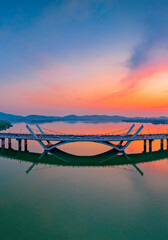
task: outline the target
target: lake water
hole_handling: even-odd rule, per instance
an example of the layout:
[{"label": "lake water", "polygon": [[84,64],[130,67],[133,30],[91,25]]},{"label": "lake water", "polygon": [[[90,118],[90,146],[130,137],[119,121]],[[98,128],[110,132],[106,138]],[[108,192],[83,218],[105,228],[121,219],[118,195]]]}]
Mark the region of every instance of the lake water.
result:
[{"label": "lake water", "polygon": [[[63,240],[109,240],[113,239],[120,240],[140,240],[144,239],[159,240],[168,240],[168,160],[165,153],[165,157],[161,160],[154,161],[154,154],[148,156],[149,161],[137,164],[138,168],[145,174],[141,176],[134,166],[130,165],[108,166],[91,167],[87,166],[79,167],[47,164],[45,165],[41,163],[34,166],[30,172],[26,175],[26,170],[32,165],[33,159],[33,155],[29,155],[29,162],[20,160],[10,156],[0,156],[0,239],[7,240],[21,239],[42,240]],[[131,126],[131,124],[125,123],[88,124],[80,123],[73,124],[58,122],[60,123],[41,124],[43,128],[59,132],[64,133],[98,134],[114,132]],[[94,155],[110,150],[107,146],[94,143],[72,143],[60,147],[60,149],[66,152],[77,155]],[[167,132],[167,125],[159,125],[145,124],[143,132],[149,133],[156,132]],[[127,155],[143,152],[143,142],[132,143],[126,151]],[[41,153],[44,151],[39,144],[31,141],[27,143],[29,152]],[[16,124],[8,132],[27,132],[24,123]],[[160,141],[154,141],[153,146],[153,151],[158,151],[160,147]],[[13,139],[12,147],[17,150],[17,144]],[[30,126],[35,130],[35,125]]]}]

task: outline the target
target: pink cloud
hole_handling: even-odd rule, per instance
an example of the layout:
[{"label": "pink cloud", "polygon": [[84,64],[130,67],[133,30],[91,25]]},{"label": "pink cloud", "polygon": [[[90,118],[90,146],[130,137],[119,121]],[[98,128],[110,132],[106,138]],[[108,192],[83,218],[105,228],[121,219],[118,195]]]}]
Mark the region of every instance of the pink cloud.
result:
[{"label": "pink cloud", "polygon": [[157,74],[164,73],[168,72],[168,63],[165,64],[161,65],[160,64],[156,65],[144,65],[134,70],[125,78],[120,81],[121,88],[117,91],[106,97],[107,98],[121,98],[131,94],[137,94],[135,93],[141,90],[147,85],[148,85],[148,82],[151,78],[152,77]]}]

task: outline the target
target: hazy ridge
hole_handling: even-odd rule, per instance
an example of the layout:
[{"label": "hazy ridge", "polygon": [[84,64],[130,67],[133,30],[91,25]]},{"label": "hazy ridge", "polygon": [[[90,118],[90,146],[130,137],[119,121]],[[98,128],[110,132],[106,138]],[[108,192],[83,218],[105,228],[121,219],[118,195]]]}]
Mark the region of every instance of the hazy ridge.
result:
[{"label": "hazy ridge", "polygon": [[55,122],[57,121],[70,122],[79,122],[94,123],[113,122],[137,122],[144,123],[163,124],[168,124],[168,117],[163,116],[157,117],[148,118],[146,117],[128,117],[116,115],[111,115],[113,116],[107,115],[85,115],[81,116],[75,115],[68,115],[63,117],[57,116],[34,115],[23,116],[19,115],[9,114],[1,112],[0,113],[0,119],[2,120],[6,120],[14,123],[18,122],[35,123]]}]

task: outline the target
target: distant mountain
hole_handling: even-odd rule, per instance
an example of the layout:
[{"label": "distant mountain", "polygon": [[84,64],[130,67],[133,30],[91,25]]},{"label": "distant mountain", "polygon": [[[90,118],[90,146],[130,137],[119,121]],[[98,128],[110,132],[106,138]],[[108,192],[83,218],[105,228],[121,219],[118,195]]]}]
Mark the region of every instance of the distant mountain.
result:
[{"label": "distant mountain", "polygon": [[87,122],[95,122],[93,123],[102,122],[119,122],[127,119],[126,117],[114,115],[115,116],[101,115],[86,115],[82,116],[72,115],[67,115],[69,116],[62,117],[61,120],[62,121],[74,122],[78,121]]},{"label": "distant mountain", "polygon": [[1,112],[0,113],[0,119],[3,120],[8,120],[12,122],[20,122],[37,123],[58,121],[73,122],[79,122],[77,121],[86,122],[92,122],[96,123],[101,122],[118,122],[128,119],[125,117],[116,115],[112,116],[104,115],[83,115],[85,116],[70,115],[62,117],[56,116],[51,116],[37,115],[19,116],[21,115],[8,114]]},{"label": "distant mountain", "polygon": [[85,116],[70,115],[62,117],[56,116],[48,116],[35,115],[31,115],[24,117],[24,119],[25,122],[37,123],[58,121],[71,122],[71,123],[76,122],[89,122],[87,123],[94,122],[92,123],[109,122],[119,122],[127,119],[126,117],[118,116],[114,115],[116,116],[98,115],[83,115]]},{"label": "distant mountain", "polygon": [[122,121],[127,122],[132,122],[136,123],[134,122],[145,123],[160,124],[168,124],[168,117],[165,117],[161,116],[163,117],[146,118],[138,117],[132,118],[128,118]]},{"label": "distant mountain", "polygon": [[1,112],[0,113],[0,120],[5,120],[13,122],[19,122],[23,120],[25,118],[23,117],[18,115],[8,114]]},{"label": "distant mountain", "polygon": [[134,117],[130,118],[122,116],[116,115],[111,116],[107,115],[86,115],[80,116],[74,115],[70,115],[62,117],[56,116],[31,115],[25,116],[10,114],[0,112],[0,120],[5,120],[9,121],[13,123],[19,122],[34,123],[42,123],[59,121],[70,122],[72,123],[76,122],[95,123],[115,122],[135,122],[144,123],[163,124],[168,124],[168,117],[163,116],[159,117],[150,118],[138,117]]}]

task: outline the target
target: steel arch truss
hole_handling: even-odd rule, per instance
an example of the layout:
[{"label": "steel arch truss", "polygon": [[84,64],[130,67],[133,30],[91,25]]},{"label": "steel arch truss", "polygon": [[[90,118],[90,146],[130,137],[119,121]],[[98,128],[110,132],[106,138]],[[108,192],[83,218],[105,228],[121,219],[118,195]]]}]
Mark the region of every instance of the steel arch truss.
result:
[{"label": "steel arch truss", "polygon": [[[103,144],[108,146],[112,148],[113,149],[117,150],[119,152],[124,152],[124,151],[128,146],[134,139],[142,129],[143,128],[143,124],[132,136],[131,140],[127,141],[124,146],[123,143],[123,141],[120,141],[118,145],[116,145],[108,141],[90,141],[93,142]],[[26,127],[30,132],[36,139],[43,148],[45,151],[49,151],[55,148],[64,144],[75,142],[84,142],[79,140],[71,141],[60,141],[54,144],[51,143],[51,141],[47,140],[47,145],[43,143],[44,142],[37,137],[37,136],[29,126],[27,125]],[[40,128],[38,124],[36,124],[37,128],[38,128],[42,135],[46,135],[45,134],[41,128]],[[135,125],[133,124],[126,134],[127,136],[131,132]]]}]

